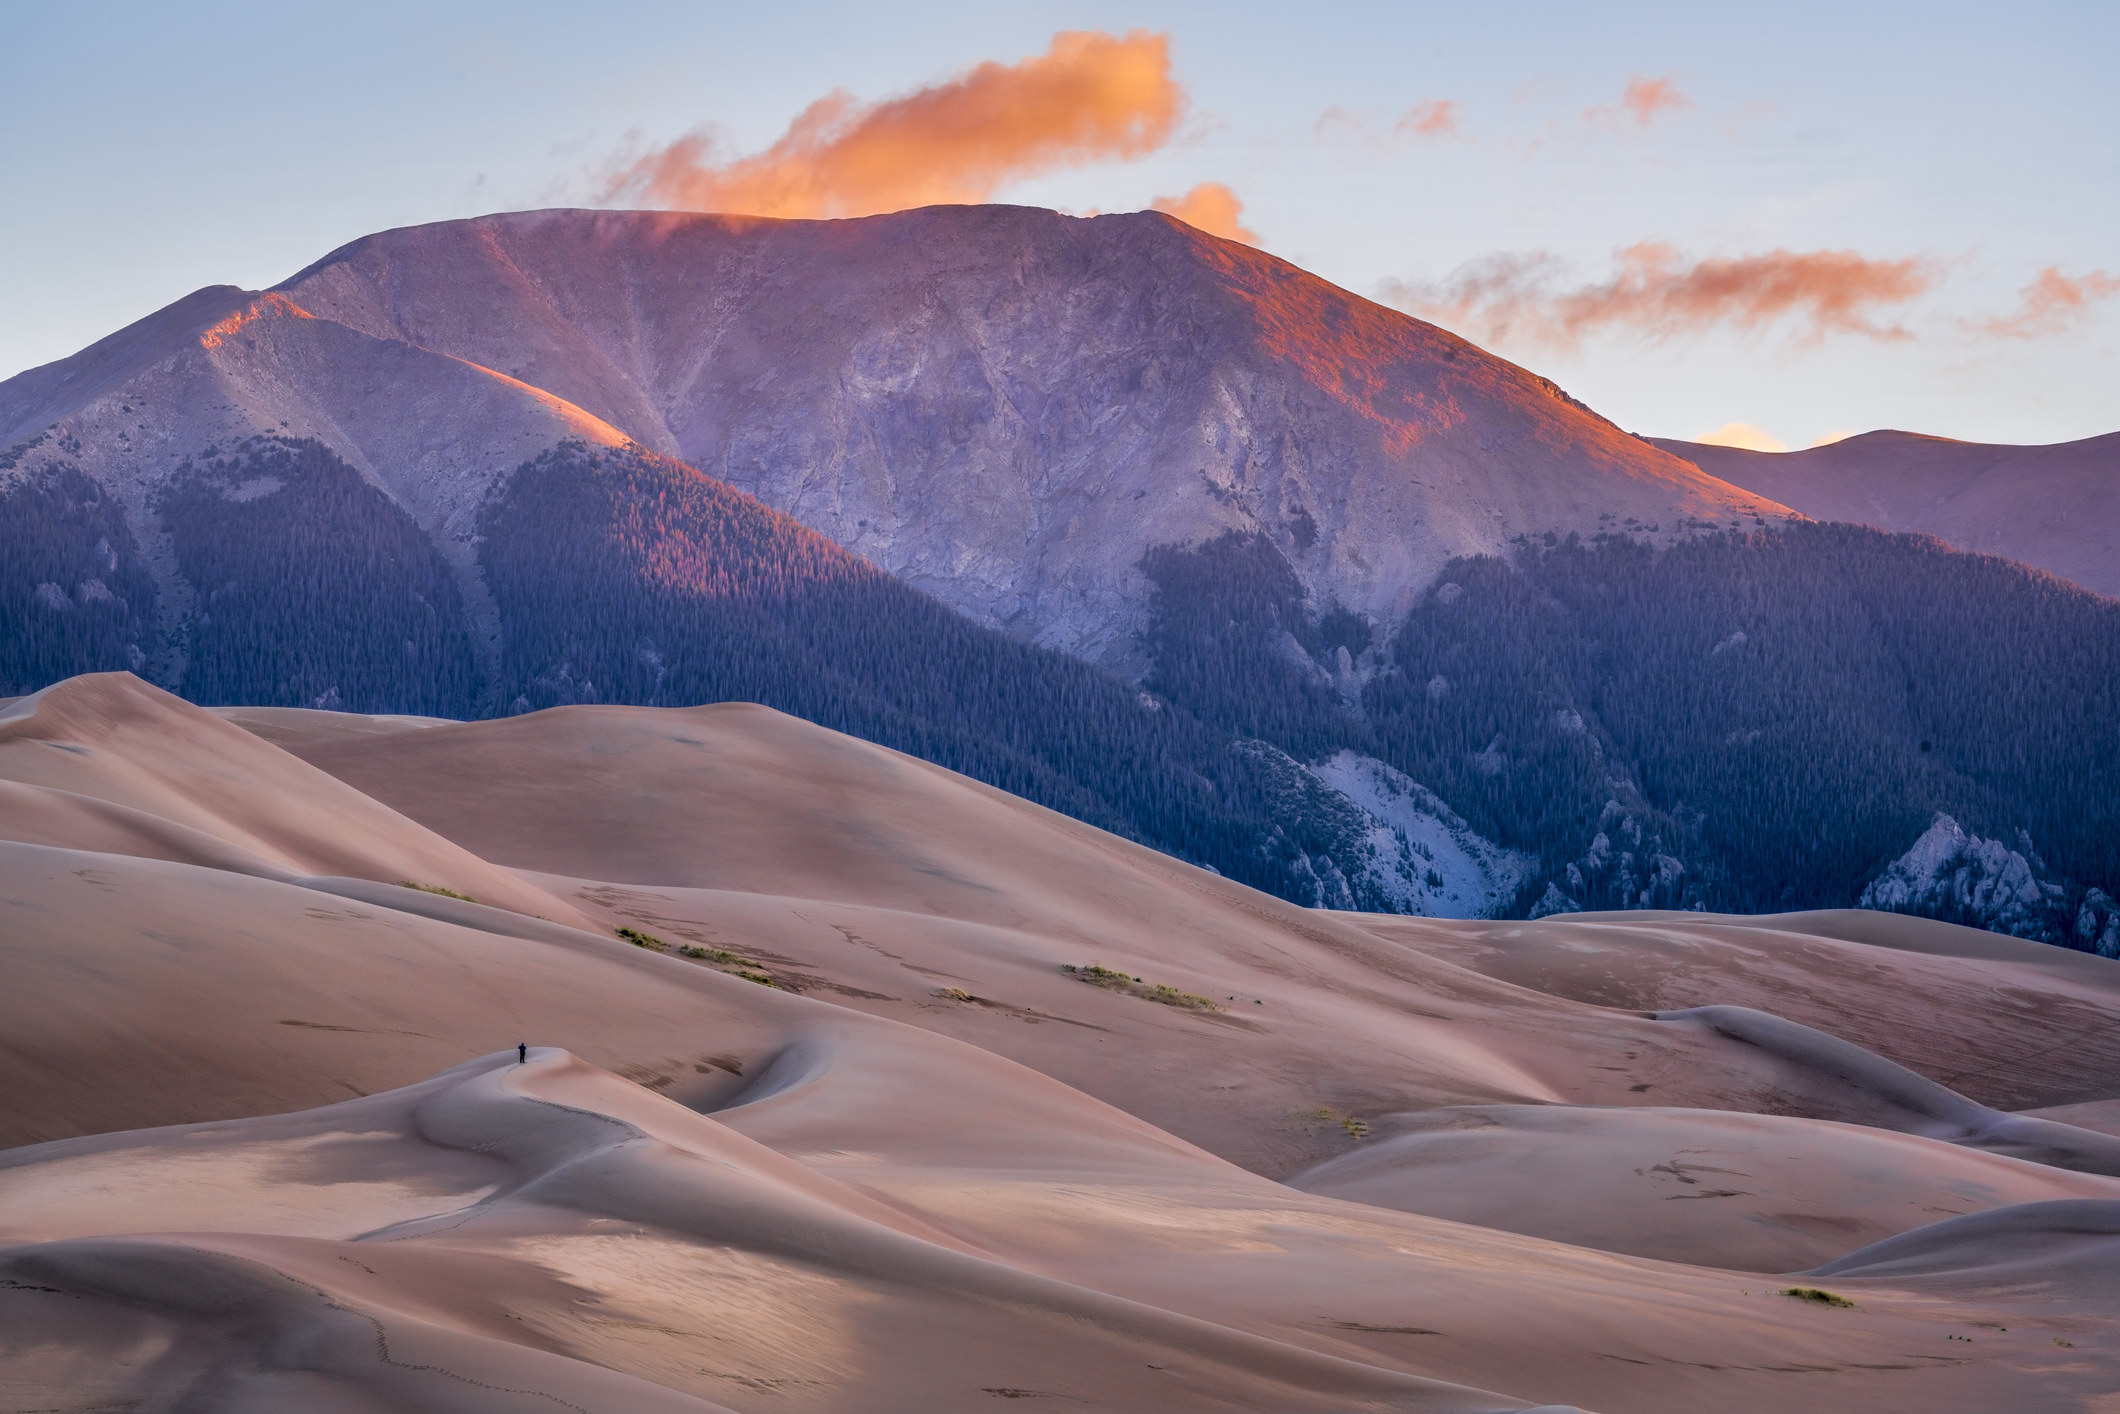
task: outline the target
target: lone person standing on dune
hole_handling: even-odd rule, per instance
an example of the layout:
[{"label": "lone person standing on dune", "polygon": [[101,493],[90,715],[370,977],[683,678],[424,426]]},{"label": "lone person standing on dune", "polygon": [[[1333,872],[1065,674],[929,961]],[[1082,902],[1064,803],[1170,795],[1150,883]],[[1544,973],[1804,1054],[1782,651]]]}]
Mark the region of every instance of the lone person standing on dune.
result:
[{"label": "lone person standing on dune", "polygon": [[518,1064],[526,1063],[527,1057],[527,1046],[526,1042],[519,1042],[518,1047]]}]

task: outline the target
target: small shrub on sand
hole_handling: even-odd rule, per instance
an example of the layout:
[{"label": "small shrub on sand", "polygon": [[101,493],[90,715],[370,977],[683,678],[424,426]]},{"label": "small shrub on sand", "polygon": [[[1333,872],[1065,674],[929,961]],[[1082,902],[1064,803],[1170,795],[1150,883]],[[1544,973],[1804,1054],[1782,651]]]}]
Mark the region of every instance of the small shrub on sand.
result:
[{"label": "small shrub on sand", "polygon": [[399,881],[400,886],[425,893],[473,903],[478,902],[474,897],[451,890],[445,887],[426,884],[407,879]]},{"label": "small shrub on sand", "polygon": [[975,1000],[974,996],[965,989],[957,987],[946,987],[938,990],[937,995],[945,999],[961,1002],[971,1002]]},{"label": "small shrub on sand", "polygon": [[1162,1004],[1188,1010],[1219,1011],[1221,1006],[1208,997],[1183,991],[1165,984],[1148,984],[1138,977],[1093,963],[1081,966],[1063,964],[1062,970],[1082,981],[1109,990],[1117,991]]},{"label": "small shrub on sand", "polygon": [[743,955],[722,949],[691,945],[682,945],[675,950],[679,955],[689,959],[709,962],[721,965],[747,968],[756,970],[764,968],[762,964]]},{"label": "small shrub on sand", "polygon": [[1800,1300],[1835,1307],[1852,1308],[1857,1304],[1846,1298],[1822,1289],[1810,1287],[1792,1287],[1784,1290],[1782,1294]]},{"label": "small shrub on sand", "polygon": [[745,970],[738,970],[733,975],[767,987],[777,987],[775,980],[768,974],[761,971]]},{"label": "small shrub on sand", "polygon": [[654,935],[629,927],[621,927],[616,930],[619,937],[635,946],[659,953],[668,952],[668,946],[664,941]]}]

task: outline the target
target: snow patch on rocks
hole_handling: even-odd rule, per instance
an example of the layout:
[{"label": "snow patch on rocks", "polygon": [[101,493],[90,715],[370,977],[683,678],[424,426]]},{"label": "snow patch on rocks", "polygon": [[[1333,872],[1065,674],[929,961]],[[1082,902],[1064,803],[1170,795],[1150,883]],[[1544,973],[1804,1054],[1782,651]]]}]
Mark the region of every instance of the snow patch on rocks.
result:
[{"label": "snow patch on rocks", "polygon": [[2047,871],[2028,838],[2020,829],[2018,850],[1999,840],[1970,835],[1950,816],[1939,812],[1918,840],[1864,889],[1858,907],[1938,917],[2020,937],[2044,939],[2053,935],[2056,912],[2065,911],[2065,889],[2061,883],[2039,877]]},{"label": "snow patch on rocks", "polygon": [[1537,861],[1481,837],[1435,794],[1386,763],[1351,751],[1344,751],[1309,769],[1316,778],[1369,817],[1366,883],[1394,904],[1392,911],[1426,916],[1465,918],[1489,916],[1507,906]]}]

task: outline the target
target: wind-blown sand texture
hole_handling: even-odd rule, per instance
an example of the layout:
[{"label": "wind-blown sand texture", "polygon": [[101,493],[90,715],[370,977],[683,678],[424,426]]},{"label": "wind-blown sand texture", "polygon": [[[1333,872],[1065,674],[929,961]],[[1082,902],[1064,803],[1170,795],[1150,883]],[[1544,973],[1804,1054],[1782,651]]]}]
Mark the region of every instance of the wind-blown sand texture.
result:
[{"label": "wind-blown sand texture", "polygon": [[1920,921],[1843,913],[1743,920],[1648,914],[1487,925],[1301,911],[920,762],[755,707],[573,708],[477,724],[190,706],[122,674],[0,705],[0,1144],[0,1301],[0,1408],[956,1410],[1021,1399],[1124,1410],[2108,1410],[2119,1379],[2120,1138],[2064,1120],[2120,1095],[2120,965]]}]

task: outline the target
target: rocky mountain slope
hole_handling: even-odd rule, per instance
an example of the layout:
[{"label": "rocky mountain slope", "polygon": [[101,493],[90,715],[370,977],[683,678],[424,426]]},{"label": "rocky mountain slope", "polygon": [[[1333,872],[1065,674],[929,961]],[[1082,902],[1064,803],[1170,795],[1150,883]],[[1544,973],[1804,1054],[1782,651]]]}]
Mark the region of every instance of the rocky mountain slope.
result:
[{"label": "rocky mountain slope", "polygon": [[153,492],[183,461],[261,433],[315,439],[402,505],[455,567],[474,617],[488,618],[471,548],[477,511],[503,473],[568,438],[607,445],[628,437],[755,494],[977,620],[1093,660],[1126,665],[1148,586],[1137,565],[1149,546],[1193,543],[1230,529],[1271,535],[1316,595],[1376,616],[1401,611],[1451,555],[1501,550],[1514,535],[1623,526],[1666,533],[1787,512],[1622,433],[1541,379],[1435,328],[1351,295],[1272,257],[1151,213],[1079,219],[1021,207],[942,207],[851,221],[773,221],[660,213],[550,211],[389,231],[351,244],[267,293],[206,289],[73,357],[0,384],[0,448],[17,475],[64,459],[114,493],[144,544],[157,539]]},{"label": "rocky mountain slope", "polygon": [[1859,435],[1821,447],[1779,454],[1662,439],[1653,442],[1716,476],[1792,507],[1813,519],[1851,522],[1932,535],[1958,548],[2018,559],[2102,594],[2120,597],[2120,433],[2051,445],[1989,445],[1888,430]]}]

